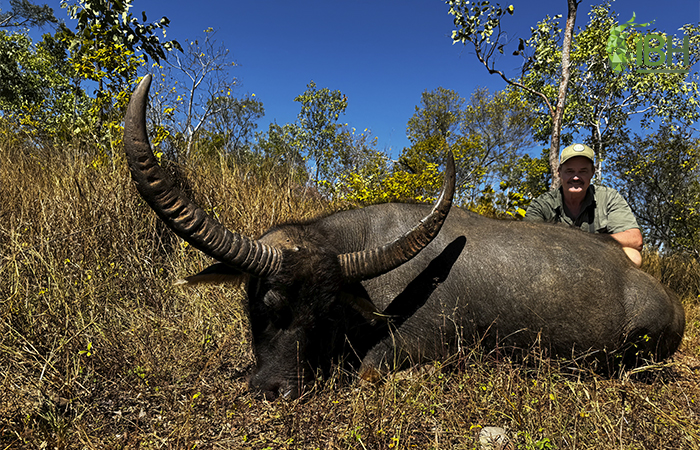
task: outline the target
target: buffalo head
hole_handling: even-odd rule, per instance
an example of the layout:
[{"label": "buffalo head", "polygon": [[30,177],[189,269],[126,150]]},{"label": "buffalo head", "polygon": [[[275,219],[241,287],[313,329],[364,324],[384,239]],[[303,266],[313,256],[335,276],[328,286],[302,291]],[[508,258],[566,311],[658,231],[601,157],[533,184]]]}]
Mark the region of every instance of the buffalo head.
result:
[{"label": "buffalo head", "polygon": [[327,369],[330,362],[350,340],[347,336],[355,334],[350,352],[359,355],[367,349],[355,348],[376,329],[377,311],[359,283],[386,273],[411,260],[438,234],[450,210],[455,182],[454,162],[451,155],[447,158],[444,186],[432,210],[422,219],[401,233],[378,245],[364,246],[360,235],[350,245],[341,224],[336,228],[315,224],[280,226],[268,231],[259,239],[253,239],[228,229],[180,192],[161,168],[152,152],[146,130],[145,114],[151,77],[147,75],[134,92],[125,117],[124,143],[130,171],[140,194],[168,227],[184,240],[219,262],[202,272],[186,280],[191,283],[223,279],[226,275],[248,275],[247,293],[256,361],[256,367],[250,379],[250,388],[270,398],[278,396],[297,397],[318,369]]}]

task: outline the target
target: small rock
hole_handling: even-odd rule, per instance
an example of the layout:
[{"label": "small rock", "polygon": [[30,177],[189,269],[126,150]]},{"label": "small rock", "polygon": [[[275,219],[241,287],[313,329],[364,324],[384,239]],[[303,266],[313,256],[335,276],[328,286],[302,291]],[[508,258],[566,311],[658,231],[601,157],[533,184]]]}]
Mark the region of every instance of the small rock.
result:
[{"label": "small rock", "polygon": [[514,450],[515,447],[506,434],[505,429],[498,427],[485,427],[480,431],[479,438],[482,450]]}]

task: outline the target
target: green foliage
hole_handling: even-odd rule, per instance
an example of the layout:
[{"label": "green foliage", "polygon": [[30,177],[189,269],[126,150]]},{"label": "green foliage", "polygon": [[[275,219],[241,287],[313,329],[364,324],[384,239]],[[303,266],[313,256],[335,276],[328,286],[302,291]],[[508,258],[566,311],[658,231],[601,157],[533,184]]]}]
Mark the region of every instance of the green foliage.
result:
[{"label": "green foliage", "polygon": [[477,154],[469,153],[468,167],[464,167],[462,171],[475,171],[483,173],[483,177],[476,177],[473,181],[491,184],[497,183],[503,172],[501,168],[510,165],[526,151],[533,147],[532,125],[535,119],[530,106],[520,91],[512,88],[490,94],[486,88],[477,88],[472,94],[464,113],[461,125],[462,136],[476,136],[479,140],[481,149]]},{"label": "green foliage", "polygon": [[31,40],[26,34],[16,33],[11,34],[0,30],[0,51],[5,57],[0,60],[0,77],[3,81],[0,87],[0,100],[3,106],[3,110],[7,110],[9,105],[17,105],[28,104],[40,101],[42,94],[41,76],[48,70],[40,64],[40,60],[33,53],[37,51],[33,48]]},{"label": "green foliage", "polygon": [[439,86],[435,91],[424,91],[421,95],[420,105],[415,106],[415,114],[409,119],[407,127],[407,135],[410,141],[414,143],[436,136],[440,136],[451,141],[461,122],[465,99],[459,96],[457,92]]},{"label": "green foliage", "polygon": [[[102,91],[120,92],[122,87],[134,81],[136,71],[143,63],[142,59],[135,56],[134,51],[129,49],[127,45],[117,41],[109,40],[107,34],[103,32],[98,25],[94,25],[89,40],[78,34],[66,33],[62,37],[71,50],[70,61],[73,65],[77,76],[83,79],[98,82]],[[101,44],[96,46],[94,39]]]},{"label": "green foliage", "polygon": [[49,145],[53,143],[75,142],[82,139],[80,127],[74,124],[86,118],[91,101],[77,83],[74,70],[68,59],[67,49],[61,38],[62,28],[55,35],[45,34],[40,42],[35,46],[26,34],[0,31],[0,53],[9,56],[0,60],[0,76],[3,80],[0,89],[0,109],[2,117],[13,130],[39,145]]},{"label": "green foliage", "polygon": [[388,155],[381,151],[376,150],[376,138],[372,138],[367,128],[360,134],[354,128],[342,127],[336,145],[338,156],[333,167],[334,183],[328,183],[324,186],[334,199],[342,203],[347,202],[356,205],[365,205],[393,201],[403,197],[402,192],[398,192],[392,178],[396,174],[392,174]]},{"label": "green foliage", "polygon": [[[531,103],[541,105],[540,112],[548,115],[552,125],[549,135],[550,149],[549,159],[552,170],[552,188],[558,187],[559,179],[557,171],[564,107],[571,78],[570,50],[579,1],[567,0],[568,11],[561,48],[556,43],[561,33],[557,21],[561,16],[547,17],[536,26],[531,28],[532,37],[526,41],[520,38],[518,48],[512,55],[520,55],[523,59],[521,76],[519,80],[509,77],[503,71],[495,69],[495,48],[502,55],[509,36],[501,30],[501,19],[506,13],[513,14],[513,6],[503,9],[498,4],[492,6],[486,1],[470,6],[470,2],[448,0],[449,13],[455,16],[454,24],[457,29],[453,31],[453,42],[471,43],[477,58],[487,69],[490,74],[497,74],[509,85],[523,90],[528,94]],[[553,89],[554,83],[542,82],[540,86],[523,82],[523,77],[532,72],[541,73],[540,80],[554,79],[557,87]],[[526,47],[533,51],[532,55],[526,55]]]},{"label": "green foliage", "polygon": [[[492,73],[499,74],[509,84],[522,88],[528,102],[539,113],[534,124],[536,138],[543,142],[551,137],[554,151],[554,137],[560,135],[556,123],[557,113],[563,112],[561,140],[566,144],[579,135],[596,151],[598,176],[605,180],[602,164],[608,150],[623,142],[629,120],[634,115],[640,116],[643,127],[678,122],[690,125],[699,118],[700,95],[697,71],[689,75],[678,73],[641,73],[636,70],[635,62],[624,49],[629,48],[635,49],[635,40],[640,38],[639,28],[650,24],[635,24],[635,17],[621,25],[609,2],[593,6],[589,14],[589,22],[573,36],[569,65],[571,78],[565,100],[561,96],[562,59],[566,41],[559,23],[561,16],[547,17],[531,28],[531,35],[527,40],[520,39],[514,54],[523,58],[521,78],[517,80],[510,79],[502,72],[495,69],[494,52],[504,53],[503,34],[500,21],[508,14],[512,14],[512,7],[504,8],[486,1],[474,3],[456,0],[447,2],[450,14],[454,16],[453,42],[469,43],[474,48],[477,58]],[[686,69],[690,69],[700,58],[700,26],[686,25],[680,30],[689,42],[690,55]],[[678,38],[668,38],[671,46],[680,47]],[[630,69],[622,70],[623,57]]]},{"label": "green foliage", "polygon": [[82,93],[81,82],[88,80],[98,84],[93,97],[84,100],[79,111],[76,100],[71,110],[63,111],[59,117],[70,125],[72,134],[100,143],[101,158],[113,151],[114,147],[120,145],[122,132],[121,121],[132,89],[137,79],[137,69],[144,64],[144,58],[149,56],[157,60],[165,56],[165,51],[179,46],[176,41],[160,43],[157,36],[153,35],[154,30],[168,26],[167,18],[150,25],[142,25],[129,14],[131,1],[81,0],[72,3],[66,0],[60,4],[77,23],[75,33],[62,25],[55,36],[64,50],[61,70],[69,77],[76,93]]},{"label": "green foliage", "polygon": [[[131,91],[137,80],[137,69],[143,66],[144,60],[122,43],[100,39],[100,45],[96,45],[78,35],[66,34],[63,41],[72,46],[73,51],[68,60],[72,66],[77,79],[96,81],[98,85],[86,114],[78,120],[76,131],[88,133],[95,142],[100,142],[103,149],[107,149],[111,152],[120,145],[123,128],[121,124],[130,96]],[[97,26],[92,38],[102,36]]]},{"label": "green foliage", "polygon": [[271,158],[291,168],[302,185],[311,180],[319,191],[332,199],[361,203],[371,202],[380,197],[374,190],[381,186],[388,172],[387,165],[388,157],[382,152],[375,150],[376,138],[372,138],[368,128],[361,133],[337,122],[347,107],[347,98],[340,91],[327,88],[318,88],[312,80],[303,93],[294,99],[302,105],[295,123],[282,125],[271,124],[267,133],[257,134],[256,152],[264,158]]},{"label": "green foliage", "polygon": [[295,143],[303,149],[311,163],[315,165],[315,179],[317,183],[322,179],[327,179],[332,176],[331,162],[334,157],[333,148],[338,136],[338,122],[340,115],[345,113],[347,106],[347,98],[338,90],[332,91],[328,88],[318,88],[312,80],[307,86],[306,91],[294,99],[301,104],[301,110],[297,117],[297,122],[293,132]]},{"label": "green foliage", "polygon": [[257,142],[254,149],[261,159],[269,160],[273,161],[275,165],[286,168],[287,171],[296,182],[302,185],[306,184],[309,178],[304,155],[300,146],[296,140],[296,128],[295,124],[286,124],[281,126],[276,123],[270,123],[267,133],[261,133],[257,134]]},{"label": "green foliage", "polygon": [[[635,24],[633,19],[621,25],[617,22],[617,14],[611,9],[611,2],[591,7],[588,24],[574,35],[571,57],[571,82],[569,86],[563,120],[564,133],[562,137],[567,145],[578,135],[585,136],[585,141],[596,151],[598,177],[605,179],[602,163],[610,149],[623,142],[627,133],[626,127],[633,116],[639,117],[642,127],[651,127],[657,123],[692,123],[699,117],[698,106],[700,95],[698,88],[698,73],[687,75],[675,73],[640,73],[635,70],[634,60],[627,61],[631,69],[622,71],[619,63],[611,64],[610,54],[611,40],[626,37],[628,48],[640,34],[635,27],[642,27],[650,24]],[[545,93],[551,102],[556,99],[558,66],[547,61],[539,62],[544,54],[556,59],[556,54],[561,51],[560,38],[561,33],[555,22],[548,18],[537,25],[538,31],[525,43],[524,48],[531,51],[535,62],[526,68],[521,82],[529,88]],[[538,107],[538,120],[535,124],[537,138],[544,141],[552,129],[552,118],[547,112],[547,107],[540,103]],[[700,42],[700,28],[686,24],[681,31],[691,39],[691,65],[700,58],[700,51],[695,43]],[[536,96],[529,96],[532,105],[538,105]],[[628,31],[627,35],[621,34],[622,28]]]},{"label": "green foliage", "polygon": [[398,169],[414,178],[413,184],[422,183],[414,188],[415,193],[409,198],[422,199],[431,199],[436,196],[442,185],[442,178],[436,175],[436,168],[442,164],[447,150],[451,151],[454,156],[456,164],[456,183],[455,204],[461,204],[468,203],[483,181],[487,170],[482,162],[485,158],[485,150],[479,137],[475,135],[455,136],[454,141],[451,145],[444,136],[436,135],[429,138],[416,142],[411,147],[404,148],[398,160]]},{"label": "green foliage", "polygon": [[[123,45],[130,53],[137,53],[141,51],[156,62],[166,58],[165,52],[175,49],[182,51],[180,44],[175,40],[161,42],[154,32],[160,28],[165,36],[165,28],[169,26],[170,21],[166,16],[157,21],[146,25],[141,23],[128,12],[132,6],[132,0],[61,0],[61,7],[66,9],[70,17],[78,21],[74,45],[79,48],[73,52],[79,54],[92,52],[88,47],[92,44],[98,46],[103,45],[107,47],[114,44]],[[143,22],[147,21],[146,14],[142,13]]]},{"label": "green foliage", "polygon": [[700,141],[671,126],[662,126],[658,132],[642,138],[637,136],[629,143],[616,150],[612,159],[612,167],[622,182],[620,188],[633,210],[645,232],[647,241],[653,246],[668,251],[679,251],[700,258]]},{"label": "green foliage", "polygon": [[[541,84],[536,87],[540,89],[548,85],[552,85],[556,86],[558,79],[557,75],[560,69],[562,52],[561,45],[561,36],[562,30],[559,25],[562,15],[556,15],[552,17],[548,15],[542,20],[537,22],[536,26],[531,28],[531,35],[526,41],[520,40],[519,53],[525,57],[523,68],[523,74],[532,73],[540,75],[540,80]],[[530,51],[531,55],[526,55],[526,49]]]},{"label": "green foliage", "polygon": [[473,211],[486,216],[504,219],[523,219],[527,208],[532,200],[548,191],[551,181],[551,173],[549,163],[549,149],[543,149],[540,157],[534,158],[526,154],[497,166],[498,174],[495,178],[501,180],[496,189],[495,184],[486,184],[472,196],[469,202],[465,206]]},{"label": "green foliage", "polygon": [[[435,198],[441,187],[442,180],[437,169],[442,163],[448,149],[452,150],[456,161],[460,161],[460,157],[463,156],[462,147],[458,144],[449,145],[445,136],[438,134],[418,141],[403,150],[394,169],[394,177],[396,181],[394,189],[401,188],[400,195],[405,198],[421,201],[427,201]],[[462,180],[458,179],[456,183],[460,184]],[[429,117],[425,116],[429,121]]]},{"label": "green foliage", "polygon": [[[429,163],[421,173],[415,174],[400,170],[389,172],[382,170],[382,166],[377,166],[377,170],[370,170],[368,174],[361,171],[348,173],[342,181],[341,187],[346,193],[338,198],[360,205],[368,205],[396,201],[406,201],[429,202],[434,201],[433,192],[440,186],[442,177],[436,164]],[[426,192],[426,187],[430,187],[430,192]]]},{"label": "green foliage", "polygon": [[36,5],[27,0],[9,0],[11,11],[0,12],[0,28],[31,28],[36,27],[40,28],[49,23],[54,24],[59,23],[53,13],[53,9],[46,5]]},{"label": "green foliage", "polygon": [[[0,107],[3,119],[9,122],[13,128],[41,146],[57,142],[81,146],[88,142],[100,142],[100,159],[104,157],[120,144],[122,131],[121,121],[132,89],[136,81],[136,70],[143,65],[143,57],[136,54],[139,50],[156,59],[164,56],[164,51],[179,45],[174,41],[160,43],[153,33],[155,29],[167,26],[167,18],[148,26],[142,25],[128,13],[132,3],[117,1],[80,0],[76,3],[61,2],[72,18],[78,20],[75,33],[62,24],[54,35],[45,35],[40,43],[34,46],[26,35],[1,33],[0,38],[3,54],[9,56],[0,62],[0,75],[4,79],[0,93]],[[98,84],[93,97],[88,96],[83,86],[85,80]],[[22,3],[23,15],[28,16],[28,6]],[[35,15],[45,11],[40,8],[32,10]]]},{"label": "green foliage", "polygon": [[527,208],[532,200],[548,191],[551,181],[551,173],[549,165],[549,149],[543,149],[540,157],[534,158],[526,154],[511,162],[502,165],[499,169],[501,181],[499,185],[500,192],[495,197],[495,208],[499,211],[503,211],[507,216],[518,219],[523,218]]},{"label": "green foliage", "polygon": [[319,184],[323,192],[333,198],[338,200],[349,199],[355,194],[349,181],[352,177],[360,177],[369,181],[370,185],[374,184],[387,173],[388,157],[384,152],[376,150],[377,138],[372,136],[368,128],[361,132],[345,125],[338,128],[336,137],[330,150],[330,154],[324,169],[324,175]]},{"label": "green foliage", "polygon": [[265,115],[263,103],[255,99],[254,94],[246,98],[233,98],[229,96],[221,96],[211,99],[209,107],[213,112],[210,116],[205,127],[207,137],[211,140],[213,147],[221,152],[236,155],[239,159],[251,151],[251,140],[257,127],[257,121]]},{"label": "green foliage", "polygon": [[[463,116],[465,100],[455,91],[439,87],[433,91],[424,91],[421,95],[421,99],[407,125],[407,136],[413,145],[403,149],[389,184],[383,187],[389,198],[404,198],[422,201],[434,198],[440,190],[442,180],[438,175],[437,168],[442,162],[448,148],[453,151],[457,163],[464,155],[465,144],[459,133],[460,125]],[[457,170],[457,185],[463,184],[461,171]]]},{"label": "green foliage", "polygon": [[[555,117],[558,103],[550,101],[550,93],[558,94],[558,88],[553,92],[539,91],[537,86],[524,84],[520,81],[507,76],[504,72],[495,68],[496,59],[495,51],[502,55],[508,39],[506,34],[501,28],[501,22],[506,14],[513,15],[515,8],[511,5],[504,9],[498,4],[493,5],[488,1],[474,2],[459,0],[447,0],[449,14],[454,16],[453,20],[455,28],[452,33],[453,44],[459,42],[471,45],[479,62],[492,74],[497,74],[509,85],[523,90],[546,106],[547,112],[550,116]],[[561,31],[557,21],[562,17],[558,15],[552,18],[548,16],[531,29],[532,36],[527,40],[519,39],[518,49],[512,53],[523,57],[521,78],[528,72],[541,72],[550,78],[557,77],[557,82],[560,74],[556,67],[561,67],[562,53],[556,47]],[[525,54],[529,50],[533,55]],[[559,103],[564,104],[564,98]]]},{"label": "green foliage", "polygon": [[452,42],[471,42],[484,55],[484,59],[489,59],[496,49],[502,54],[504,46],[499,40],[501,36],[501,18],[507,14],[512,16],[514,12],[513,4],[503,9],[499,4],[492,4],[488,1],[475,2],[459,0],[450,0],[446,2],[449,6],[449,14],[454,16],[454,24],[456,29],[452,32]]},{"label": "green foliage", "polygon": [[[468,102],[451,90],[439,88],[433,92],[423,92],[420,105],[416,107],[416,112],[409,121],[407,132],[412,142],[411,146],[403,149],[398,161],[398,168],[425,184],[419,189],[415,189],[410,198],[433,198],[441,187],[441,178],[431,176],[422,177],[422,172],[428,168],[432,170],[442,164],[446,149],[451,150],[455,158],[457,175],[457,188],[454,202],[491,215],[500,215],[505,204],[494,190],[504,172],[504,167],[511,167],[532,145],[531,126],[534,120],[528,105],[516,90],[508,90],[491,94],[485,89],[479,88],[472,93]],[[477,206],[489,204],[489,208]],[[511,189],[508,195],[515,195]]]},{"label": "green foliage", "polygon": [[[62,38],[70,50],[70,61],[78,77],[98,83],[96,108],[103,113],[109,111],[117,96],[123,92],[129,92],[136,78],[136,70],[145,62],[136,53],[142,49],[146,58],[150,55],[154,59],[164,58],[164,51],[172,47],[172,43],[159,44],[158,38],[153,35],[153,29],[166,27],[169,23],[166,17],[159,22],[146,26],[141,25],[129,13],[131,1],[87,0],[80,0],[72,4],[65,0],[60,4],[77,23],[75,33],[65,29]],[[116,108],[120,110],[125,106],[116,104]]]},{"label": "green foliage", "polygon": [[[312,181],[320,193],[341,203],[361,205],[400,200],[430,201],[442,185],[442,177],[438,169],[443,157],[440,153],[446,148],[442,144],[446,140],[439,134],[424,141],[418,140],[412,148],[413,154],[401,156],[399,165],[392,167],[387,154],[376,149],[376,140],[367,128],[361,132],[337,122],[347,106],[347,98],[339,91],[332,91],[327,88],[320,89],[311,81],[304,93],[294,100],[302,104],[297,122],[283,125],[271,124],[266,133],[258,133],[254,152],[260,160],[274,160],[278,166],[286,166],[296,181],[302,185]],[[417,120],[412,124],[421,127]]]}]

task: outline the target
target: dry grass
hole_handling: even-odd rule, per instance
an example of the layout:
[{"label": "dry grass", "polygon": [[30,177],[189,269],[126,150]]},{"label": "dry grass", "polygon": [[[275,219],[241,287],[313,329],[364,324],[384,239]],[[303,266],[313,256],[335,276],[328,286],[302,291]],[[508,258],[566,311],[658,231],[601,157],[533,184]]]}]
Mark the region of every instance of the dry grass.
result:
[{"label": "dry grass", "polygon": [[[560,367],[557,362],[545,360],[524,366],[496,360],[480,353],[458,355],[454,361],[393,375],[378,385],[360,384],[352,373],[340,372],[317,386],[315,394],[299,401],[266,403],[252,398],[247,392],[244,374],[252,362],[248,330],[239,290],[230,286],[184,290],[171,285],[174,280],[201,269],[211,262],[166,231],[134,190],[123,160],[59,151],[32,155],[11,141],[0,143],[0,448],[77,448],[114,449],[214,448],[475,449],[481,426],[504,426],[520,449],[692,449],[700,448],[700,318],[697,262],[648,257],[647,269],[682,293],[688,316],[688,332],[681,351],[671,362],[611,379]],[[308,218],[328,211],[327,204],[307,197],[273,169],[246,171],[220,161],[176,170],[197,201],[232,227],[255,237],[275,222]]]}]

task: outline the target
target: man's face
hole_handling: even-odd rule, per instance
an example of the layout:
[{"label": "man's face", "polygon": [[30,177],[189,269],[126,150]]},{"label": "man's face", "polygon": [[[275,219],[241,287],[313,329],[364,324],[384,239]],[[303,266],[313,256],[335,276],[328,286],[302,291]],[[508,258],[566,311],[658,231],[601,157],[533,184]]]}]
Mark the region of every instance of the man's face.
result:
[{"label": "man's face", "polygon": [[568,160],[560,166],[559,171],[564,192],[574,195],[585,195],[594,174],[593,165],[590,159],[580,156],[576,156]]}]

